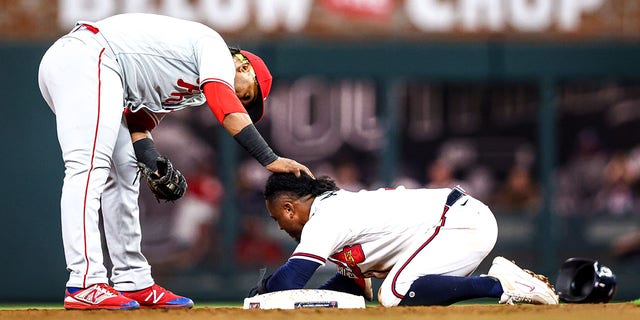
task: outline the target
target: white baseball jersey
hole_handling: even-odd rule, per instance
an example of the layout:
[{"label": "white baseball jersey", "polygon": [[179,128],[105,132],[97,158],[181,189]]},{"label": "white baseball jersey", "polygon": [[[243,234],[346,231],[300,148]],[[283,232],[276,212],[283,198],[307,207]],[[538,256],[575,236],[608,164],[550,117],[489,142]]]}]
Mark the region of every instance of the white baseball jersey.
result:
[{"label": "white baseball jersey", "polygon": [[113,266],[110,279],[118,291],[130,291],[146,288],[154,284],[149,265],[140,248],[141,234],[138,203],[139,181],[136,177],[137,162],[123,111],[128,106],[133,112],[144,108],[159,121],[157,114],[195,105],[202,105],[205,101],[200,89],[202,84],[211,81],[223,83],[232,88],[235,72],[233,60],[225,43],[216,32],[201,24],[168,17],[145,14],[123,14],[92,23],[84,22],[52,45],[42,59],[39,71],[39,84],[42,95],[56,116],[57,133],[65,166],[65,175],[61,199],[62,234],[67,268],[70,273],[67,287],[87,287],[94,284],[108,282],[107,271],[104,265],[98,211],[102,211],[106,243]]},{"label": "white baseball jersey", "polygon": [[108,53],[113,54],[120,69],[115,71],[121,76],[124,84],[126,105],[134,112],[143,107],[155,112],[166,112],[190,106],[198,106],[204,104],[206,100],[200,89],[204,83],[214,81],[223,83],[233,89],[235,67],[227,45],[218,33],[205,25],[195,22],[151,14],[121,14],[104,19],[95,23],[85,22],[98,28],[102,37],[106,40]]},{"label": "white baseball jersey", "polygon": [[299,244],[290,259],[306,259],[323,264],[328,260],[337,264],[339,273],[352,278],[372,277],[385,278],[379,296],[380,302],[386,305],[397,305],[415,279],[426,274],[435,274],[465,276],[473,272],[494,246],[497,236],[497,227],[494,217],[486,206],[472,197],[465,195],[445,210],[445,204],[451,189],[401,189],[352,192],[342,190],[323,194],[315,199],[311,207],[309,220],[304,226]]}]

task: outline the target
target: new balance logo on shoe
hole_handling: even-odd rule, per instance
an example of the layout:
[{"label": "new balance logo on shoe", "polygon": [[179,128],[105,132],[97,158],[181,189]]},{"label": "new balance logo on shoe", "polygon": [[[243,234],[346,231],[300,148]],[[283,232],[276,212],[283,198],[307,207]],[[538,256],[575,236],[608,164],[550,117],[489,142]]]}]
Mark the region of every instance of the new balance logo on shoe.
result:
[{"label": "new balance logo on shoe", "polygon": [[116,295],[109,292],[103,288],[98,286],[92,286],[89,290],[85,290],[81,292],[74,296],[75,299],[81,301],[91,304],[98,304],[109,298],[116,296]]},{"label": "new balance logo on shoe", "polygon": [[165,292],[163,292],[158,295],[158,292],[154,289],[155,290],[151,290],[151,291],[144,301],[147,302],[148,302],[151,300],[153,304],[157,304],[162,298],[165,294]]},{"label": "new balance logo on shoe", "polygon": [[154,283],[153,285],[145,289],[133,291],[125,291],[121,293],[125,296],[132,299],[140,303],[141,308],[193,308],[193,302],[191,299],[177,295],[166,289]]}]

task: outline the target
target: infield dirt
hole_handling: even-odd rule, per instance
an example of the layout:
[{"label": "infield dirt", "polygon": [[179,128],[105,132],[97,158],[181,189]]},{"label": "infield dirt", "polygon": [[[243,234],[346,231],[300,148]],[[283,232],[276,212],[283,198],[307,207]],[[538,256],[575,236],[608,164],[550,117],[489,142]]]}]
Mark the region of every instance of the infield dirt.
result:
[{"label": "infield dirt", "polygon": [[90,311],[71,311],[59,309],[44,309],[0,310],[0,320],[26,319],[57,320],[83,320],[94,319],[109,320],[122,319],[151,320],[173,320],[178,319],[201,320],[217,320],[221,319],[244,320],[288,320],[303,319],[307,320],[318,319],[344,320],[371,319],[418,319],[463,320],[505,319],[522,320],[553,320],[557,319],[570,320],[600,320],[604,319],[627,320],[635,320],[640,319],[640,306],[630,303],[614,303],[610,304],[565,304],[549,306],[519,305],[515,306],[495,305],[466,305],[443,307],[407,307],[385,308],[376,306],[363,309],[308,309],[286,310],[245,310],[241,308],[214,308],[205,307],[188,310],[151,310],[117,311],[96,310]]}]

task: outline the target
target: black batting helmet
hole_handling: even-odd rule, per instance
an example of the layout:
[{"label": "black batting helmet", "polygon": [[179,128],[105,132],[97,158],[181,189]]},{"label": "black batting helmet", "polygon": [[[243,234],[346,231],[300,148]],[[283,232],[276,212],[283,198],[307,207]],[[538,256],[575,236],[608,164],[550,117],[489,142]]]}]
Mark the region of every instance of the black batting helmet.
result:
[{"label": "black batting helmet", "polygon": [[568,258],[561,266],[556,281],[555,288],[559,296],[561,301],[572,303],[605,303],[611,301],[616,292],[617,286],[616,278],[611,269],[601,264],[596,260],[585,258]]}]

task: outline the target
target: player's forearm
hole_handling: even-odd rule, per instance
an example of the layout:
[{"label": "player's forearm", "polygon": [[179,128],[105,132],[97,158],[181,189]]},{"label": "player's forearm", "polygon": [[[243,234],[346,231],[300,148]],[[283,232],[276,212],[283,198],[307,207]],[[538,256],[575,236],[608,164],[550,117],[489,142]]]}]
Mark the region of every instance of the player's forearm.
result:
[{"label": "player's forearm", "polygon": [[134,150],[136,157],[137,161],[142,163],[148,167],[152,171],[157,171],[157,164],[156,162],[160,155],[156,148],[153,140],[147,137],[136,140],[133,144]]},{"label": "player's forearm", "polygon": [[133,127],[129,127],[130,134],[134,149],[137,161],[143,163],[153,171],[157,170],[156,160],[160,155],[155,146],[155,142],[152,140],[151,135],[149,131],[142,128]]},{"label": "player's forearm", "polygon": [[251,121],[248,115],[243,113],[233,113],[227,115],[223,121],[223,125],[227,131],[231,134],[238,143],[244,148],[260,163],[265,167],[278,159],[278,157],[268,145],[264,139],[259,133]]},{"label": "player's forearm", "polygon": [[234,136],[247,126],[253,124],[248,114],[239,112],[233,112],[235,113],[230,113],[225,116],[222,122],[222,125],[228,133],[232,136]]},{"label": "player's forearm", "polygon": [[307,260],[299,259],[290,259],[289,261],[274,272],[267,282],[265,287],[268,292],[297,289],[304,288],[306,284],[320,265],[319,263]]},{"label": "player's forearm", "polygon": [[130,129],[130,132],[132,143],[134,143],[140,140],[147,138],[152,139],[150,132],[146,130],[140,130],[132,131],[131,127]]}]

